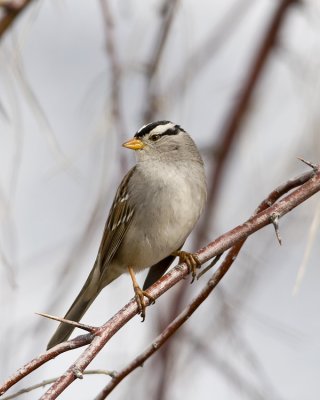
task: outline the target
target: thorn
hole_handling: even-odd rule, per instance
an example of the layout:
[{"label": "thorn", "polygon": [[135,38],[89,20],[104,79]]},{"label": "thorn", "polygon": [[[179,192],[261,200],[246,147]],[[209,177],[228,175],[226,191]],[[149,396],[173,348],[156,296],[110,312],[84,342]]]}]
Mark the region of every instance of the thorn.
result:
[{"label": "thorn", "polygon": [[315,171],[317,171],[319,167],[318,165],[304,159],[299,157],[297,157],[299,161],[300,160],[301,161],[310,167]]},{"label": "thorn", "polygon": [[83,379],[83,375],[82,371],[78,368],[77,367],[73,369],[73,372],[76,378],[81,379]]},{"label": "thorn", "polygon": [[95,327],[87,325],[77,322],[63,318],[62,318],[55,316],[50,315],[45,313],[36,312],[37,315],[50,319],[60,322],[65,323],[84,330],[90,333],[94,334],[98,329],[99,328]]},{"label": "thorn", "polygon": [[271,215],[271,221],[274,227],[277,239],[280,245],[282,244],[282,240],[279,231],[279,215],[275,213]]},{"label": "thorn", "polygon": [[223,253],[216,255],[213,259],[209,265],[200,272],[199,272],[197,276],[197,280],[209,270],[218,262],[221,257]]}]

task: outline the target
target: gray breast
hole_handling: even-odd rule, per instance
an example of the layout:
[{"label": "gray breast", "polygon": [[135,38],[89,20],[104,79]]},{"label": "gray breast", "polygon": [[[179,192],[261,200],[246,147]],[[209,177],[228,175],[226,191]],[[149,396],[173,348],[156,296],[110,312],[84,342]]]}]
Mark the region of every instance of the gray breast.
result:
[{"label": "gray breast", "polygon": [[122,248],[126,248],[127,252],[120,251],[121,260],[126,263],[130,263],[138,269],[149,267],[167,256],[180,247],[191,232],[200,215],[205,203],[206,193],[203,166],[198,163],[190,170],[190,161],[187,166],[182,163],[178,165],[168,165],[164,163],[152,163],[152,165],[143,165],[143,169],[137,164],[137,172],[131,182],[129,196],[135,205],[135,212],[133,220],[124,240]]}]

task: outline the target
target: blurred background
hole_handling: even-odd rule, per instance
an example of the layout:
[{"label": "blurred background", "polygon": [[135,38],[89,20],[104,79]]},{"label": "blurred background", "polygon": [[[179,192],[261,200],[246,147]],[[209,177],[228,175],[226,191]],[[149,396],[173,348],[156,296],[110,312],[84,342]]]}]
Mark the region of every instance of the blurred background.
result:
[{"label": "blurred background", "polygon": [[[317,0],[228,0],[224,2],[214,0],[140,0],[54,1],[7,1],[22,12],[5,24],[16,11],[2,5],[0,16],[0,374],[1,382],[22,365],[44,351],[57,323],[36,316],[35,311],[63,316],[83,284],[95,260],[106,218],[116,189],[123,175],[134,163],[134,154],[122,148],[121,143],[132,136],[144,123],[166,118],[178,123],[194,137],[205,160],[210,194],[206,212],[185,248],[196,250],[248,218],[259,204],[277,185],[308,169],[296,157],[318,162],[320,149],[320,6]],[[141,368],[128,377],[111,395],[112,399],[227,399],[317,400],[320,392],[319,243],[320,202],[318,194],[279,221],[283,243],[280,247],[270,226],[250,237],[234,265],[214,292],[177,334]],[[110,341],[89,368],[118,370],[139,354],[205,285],[210,272],[191,286],[188,280],[177,285],[148,308],[146,321],[142,324],[139,317],[134,318]],[[84,324],[101,325],[133,296],[129,276],[123,276],[101,293],[83,319]],[[62,374],[83,350],[79,349],[63,355],[45,365],[18,384],[12,391]],[[62,399],[91,400],[111,378],[96,375],[75,382],[61,395]],[[44,388],[22,396],[27,399],[40,398]],[[137,277],[143,284],[145,272]]]}]

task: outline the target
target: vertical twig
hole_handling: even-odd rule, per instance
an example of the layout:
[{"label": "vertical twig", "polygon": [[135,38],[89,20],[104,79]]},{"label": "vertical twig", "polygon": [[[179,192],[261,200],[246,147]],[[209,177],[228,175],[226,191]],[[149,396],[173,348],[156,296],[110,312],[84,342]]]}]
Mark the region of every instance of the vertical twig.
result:
[{"label": "vertical twig", "polygon": [[[106,52],[110,65],[111,75],[110,79],[111,93],[111,105],[112,123],[115,127],[117,135],[121,142],[125,142],[125,134],[126,132],[124,122],[124,114],[122,109],[121,92],[122,69],[117,50],[115,36],[115,26],[113,17],[111,12],[109,0],[100,0],[100,2],[105,29]],[[123,170],[127,171],[127,159],[121,151],[120,162]]]},{"label": "vertical twig", "polygon": [[145,102],[146,106],[143,118],[145,122],[151,122],[154,118],[157,112],[158,106],[158,95],[155,83],[155,75],[162,58],[165,46],[167,42],[178,2],[178,0],[166,0],[162,6],[162,23],[159,28],[159,32],[156,36],[153,53],[148,64],[146,74],[146,89]]}]

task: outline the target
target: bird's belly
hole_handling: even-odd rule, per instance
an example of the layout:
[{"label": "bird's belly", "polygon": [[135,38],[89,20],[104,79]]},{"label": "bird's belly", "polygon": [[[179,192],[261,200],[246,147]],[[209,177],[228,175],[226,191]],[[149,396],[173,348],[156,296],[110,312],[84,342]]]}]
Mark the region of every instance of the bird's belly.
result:
[{"label": "bird's belly", "polygon": [[[126,256],[121,258],[127,265],[131,265],[137,270],[143,269],[151,266],[180,248],[190,233],[199,217],[201,210],[200,203],[197,194],[181,192],[175,186],[172,190],[160,191],[157,194],[157,206],[139,210],[135,216],[133,223],[136,228],[134,232],[129,227],[123,248],[126,248]],[[190,196],[187,202],[186,196]],[[191,196],[195,197],[190,201]],[[154,198],[149,200],[151,202]]]}]

